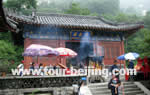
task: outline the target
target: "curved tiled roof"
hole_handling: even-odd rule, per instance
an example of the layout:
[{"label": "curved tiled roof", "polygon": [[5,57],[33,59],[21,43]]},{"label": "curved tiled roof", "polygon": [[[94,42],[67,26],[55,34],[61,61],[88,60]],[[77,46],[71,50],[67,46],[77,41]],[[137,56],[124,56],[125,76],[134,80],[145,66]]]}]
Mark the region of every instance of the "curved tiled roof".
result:
[{"label": "curved tiled roof", "polygon": [[9,14],[7,14],[8,18],[12,19],[17,22],[25,23],[25,24],[42,25],[51,25],[63,27],[76,28],[94,29],[98,29],[116,31],[128,31],[132,30],[139,29],[144,26],[142,25],[144,24],[138,23],[134,23],[122,24],[118,24],[107,21],[104,19],[100,17],[81,16],[77,15],[55,14],[40,14],[38,13],[37,15],[33,17],[31,16],[20,16]]},{"label": "curved tiled roof", "polygon": [[4,32],[5,31],[11,30],[12,31],[16,31],[14,30],[18,27],[17,26],[9,21],[6,16],[3,9],[2,2],[3,4],[2,0],[0,0],[0,31]]},{"label": "curved tiled roof", "polygon": [[1,1],[0,14],[1,19],[0,20],[4,20],[2,21],[13,29],[17,29],[17,26],[19,26],[19,23],[35,25],[39,26],[44,25],[50,25],[59,27],[72,28],[88,29],[92,29],[106,31],[124,31],[128,33],[128,34],[133,33],[137,30],[144,27],[145,26],[141,23],[123,23],[121,24],[115,23],[108,21],[101,17],[85,16],[74,15],[64,14],[52,14],[40,13],[36,13],[36,15],[32,16],[27,16],[19,14],[19,15],[16,13],[11,11],[5,10],[5,14],[4,16],[4,11],[2,7],[2,3]]}]

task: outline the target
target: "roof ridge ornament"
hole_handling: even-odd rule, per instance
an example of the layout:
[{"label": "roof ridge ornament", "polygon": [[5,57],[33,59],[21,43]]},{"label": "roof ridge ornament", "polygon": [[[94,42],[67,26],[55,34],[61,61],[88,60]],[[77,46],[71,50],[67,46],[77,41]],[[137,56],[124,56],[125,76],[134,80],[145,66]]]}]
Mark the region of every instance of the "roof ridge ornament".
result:
[{"label": "roof ridge ornament", "polygon": [[32,20],[35,21],[36,15],[36,9],[32,9]]}]

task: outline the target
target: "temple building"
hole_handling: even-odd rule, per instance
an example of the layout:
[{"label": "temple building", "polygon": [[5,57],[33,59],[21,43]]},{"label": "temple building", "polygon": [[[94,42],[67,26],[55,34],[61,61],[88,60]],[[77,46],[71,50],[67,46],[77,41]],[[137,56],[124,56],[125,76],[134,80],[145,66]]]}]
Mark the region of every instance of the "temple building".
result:
[{"label": "temple building", "polygon": [[[78,53],[78,57],[72,61],[72,64],[76,64],[77,60],[81,60],[85,58],[85,57],[89,55],[98,56],[104,56],[104,64],[107,65],[113,64],[113,60],[118,56],[125,53],[124,48],[124,40],[131,35],[136,32],[145,26],[141,23],[120,23],[122,24],[114,23],[104,19],[103,17],[85,16],[74,15],[64,14],[57,14],[37,13],[33,13],[32,16],[27,16],[19,14],[16,13],[8,10],[4,10],[2,6],[2,2],[1,1],[0,8],[0,31],[3,32],[11,31],[14,39],[15,43],[24,45],[24,48],[27,48],[29,45],[34,44],[40,44],[49,46],[55,48],[60,47],[64,47],[69,48],[77,52]],[[38,60],[39,63],[43,63],[45,65],[51,65],[49,64],[55,65],[59,63],[66,65],[66,63],[68,59],[64,58],[56,57],[40,57]],[[29,67],[29,63],[34,61],[35,62],[36,62],[36,58],[32,57],[24,57],[25,63],[25,68]]]}]

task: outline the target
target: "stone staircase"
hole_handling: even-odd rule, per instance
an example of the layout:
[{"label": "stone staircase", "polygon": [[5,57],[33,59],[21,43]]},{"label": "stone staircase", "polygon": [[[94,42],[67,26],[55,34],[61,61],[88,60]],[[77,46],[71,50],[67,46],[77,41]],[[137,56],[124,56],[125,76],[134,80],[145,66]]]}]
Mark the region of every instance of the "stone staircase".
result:
[{"label": "stone staircase", "polygon": [[[138,88],[136,84],[133,83],[135,82],[123,82],[123,87],[122,88],[124,88],[124,94],[123,93],[123,91],[122,91],[120,86],[120,94],[118,95],[146,95],[148,95],[143,92],[145,91],[142,91],[139,87]],[[89,84],[89,86],[88,86],[91,91],[92,95],[111,95],[111,91],[112,90],[108,89],[108,82],[104,83],[101,83]]]}]

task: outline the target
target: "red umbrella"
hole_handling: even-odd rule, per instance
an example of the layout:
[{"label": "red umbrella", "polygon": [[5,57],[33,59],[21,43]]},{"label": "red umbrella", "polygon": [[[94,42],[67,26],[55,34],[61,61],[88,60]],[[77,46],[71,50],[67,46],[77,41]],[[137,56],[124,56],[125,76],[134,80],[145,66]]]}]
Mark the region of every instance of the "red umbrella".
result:
[{"label": "red umbrella", "polygon": [[59,54],[59,56],[74,57],[77,56],[77,53],[74,51],[68,48],[65,48],[61,47],[59,48],[55,48],[55,49]]},{"label": "red umbrella", "polygon": [[[65,48],[61,47],[59,48],[55,48],[55,49],[59,54],[60,57],[73,57],[77,56],[77,53],[74,51],[68,48]],[[67,72],[70,72],[69,68],[68,70],[67,67],[61,64],[60,65],[61,61],[60,59],[60,63],[58,65],[66,69],[67,69],[65,73],[67,74],[71,74]]]}]

